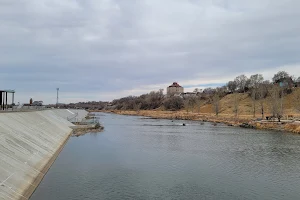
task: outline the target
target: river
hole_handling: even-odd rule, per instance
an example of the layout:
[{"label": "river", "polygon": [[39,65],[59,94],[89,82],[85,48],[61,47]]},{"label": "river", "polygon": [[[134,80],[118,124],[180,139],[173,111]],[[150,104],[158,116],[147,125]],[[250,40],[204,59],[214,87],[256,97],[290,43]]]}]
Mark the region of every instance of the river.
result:
[{"label": "river", "polygon": [[[98,199],[121,200],[133,199],[137,200],[152,199],[172,200],[177,199],[220,199],[224,200],[245,199],[251,200],[256,199],[272,200],[277,199],[300,199],[300,136],[288,133],[237,128],[219,124],[215,126],[208,122],[204,123],[189,121],[178,121],[149,119],[141,117],[106,114],[99,114],[101,123],[105,128],[104,132],[71,138],[32,196],[29,200],[91,200]],[[182,126],[183,122],[187,126]]]}]

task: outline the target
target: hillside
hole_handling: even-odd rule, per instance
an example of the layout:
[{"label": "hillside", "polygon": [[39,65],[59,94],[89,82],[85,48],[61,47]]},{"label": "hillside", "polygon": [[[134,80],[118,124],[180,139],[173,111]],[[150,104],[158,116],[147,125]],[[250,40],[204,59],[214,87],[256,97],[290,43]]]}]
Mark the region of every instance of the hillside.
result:
[{"label": "hillside", "polygon": [[[234,109],[235,95],[236,95],[239,103],[238,104],[238,113],[239,117],[246,118],[252,118],[253,116],[253,106],[254,108],[253,102],[249,94],[238,93],[238,94],[229,94],[224,97],[220,99],[220,115],[230,115],[234,116]],[[300,92],[300,88],[295,88],[291,94],[288,94],[284,96],[283,101],[283,116],[292,115],[300,117],[300,112],[295,108],[295,104],[294,95],[298,92]],[[203,113],[212,114],[214,113],[212,104],[203,102],[204,105],[200,106],[200,113],[205,114]],[[271,104],[272,100],[269,96],[264,99],[263,99],[265,115],[271,115]],[[256,113],[256,118],[261,117],[261,111],[260,107],[259,102],[257,99],[255,103]],[[193,112],[198,113],[199,108],[196,105],[193,110]]]}]

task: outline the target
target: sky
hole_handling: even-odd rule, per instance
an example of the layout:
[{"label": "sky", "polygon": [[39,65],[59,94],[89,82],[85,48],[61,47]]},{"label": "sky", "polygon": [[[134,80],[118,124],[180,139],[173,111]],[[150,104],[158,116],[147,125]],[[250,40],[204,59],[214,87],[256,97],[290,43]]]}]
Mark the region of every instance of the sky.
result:
[{"label": "sky", "polygon": [[239,75],[244,74],[248,76],[259,73],[264,75],[265,79],[271,79],[276,72],[283,70],[296,77],[300,77],[300,0],[136,0],[0,0],[0,79],[1,89],[16,89],[15,102],[28,103],[30,98],[48,103],[56,103],[56,88],[60,88],[59,93],[59,102],[64,103],[84,101],[108,101],[130,95],[138,95],[162,88],[166,90],[166,87],[175,81],[184,87],[186,91],[191,91],[195,88],[213,87],[224,84]]}]

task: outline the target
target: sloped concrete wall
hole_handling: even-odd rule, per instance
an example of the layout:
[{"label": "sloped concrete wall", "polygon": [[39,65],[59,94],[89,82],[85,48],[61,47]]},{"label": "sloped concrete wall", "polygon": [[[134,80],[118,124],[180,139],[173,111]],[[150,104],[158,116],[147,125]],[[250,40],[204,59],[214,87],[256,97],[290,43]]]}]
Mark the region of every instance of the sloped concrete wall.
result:
[{"label": "sloped concrete wall", "polygon": [[[3,113],[0,114],[0,199],[7,200],[14,199],[28,199],[54,161],[68,139],[72,129],[69,127],[73,125],[66,118],[73,115],[67,110],[43,110],[45,111],[25,112]],[[86,111],[80,111],[83,116]]]},{"label": "sloped concrete wall", "polygon": [[88,112],[84,110],[72,109],[54,109],[56,110],[52,110],[55,114],[65,119],[66,119],[71,122],[78,122],[82,121],[83,117],[84,119],[88,113]]}]

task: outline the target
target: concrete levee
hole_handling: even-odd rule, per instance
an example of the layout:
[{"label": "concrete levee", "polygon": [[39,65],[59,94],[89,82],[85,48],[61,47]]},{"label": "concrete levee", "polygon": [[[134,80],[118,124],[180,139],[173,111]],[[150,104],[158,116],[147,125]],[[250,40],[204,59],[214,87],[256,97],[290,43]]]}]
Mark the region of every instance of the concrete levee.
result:
[{"label": "concrete levee", "polygon": [[88,113],[88,112],[84,110],[72,109],[54,109],[56,110],[52,110],[55,114],[65,119],[66,119],[71,122],[79,122],[83,120]]},{"label": "concrete levee", "polygon": [[[73,125],[66,118],[73,116],[69,111],[70,110],[49,110],[30,112],[1,113],[0,116],[0,199],[10,200],[11,199],[28,199],[43,177],[55,159],[69,137],[72,129],[69,127]],[[78,111],[83,119],[85,111]]]}]

